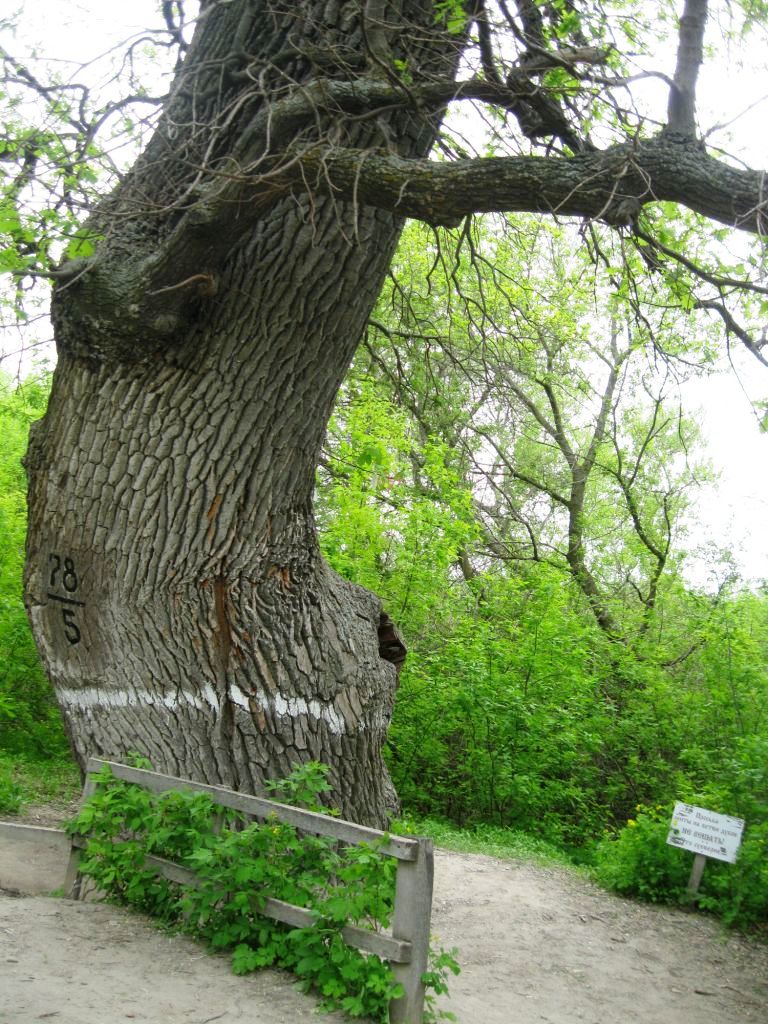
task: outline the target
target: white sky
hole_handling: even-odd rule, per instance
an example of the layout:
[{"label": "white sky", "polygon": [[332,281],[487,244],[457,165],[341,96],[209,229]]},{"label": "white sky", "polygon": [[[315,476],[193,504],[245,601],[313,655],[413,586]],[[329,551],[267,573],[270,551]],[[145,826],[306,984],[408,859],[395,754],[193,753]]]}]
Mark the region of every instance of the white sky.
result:
[{"label": "white sky", "polygon": [[[717,547],[730,549],[746,581],[768,580],[768,435],[762,432],[752,402],[768,399],[768,370],[744,352],[734,338],[733,368],[724,357],[722,371],[717,377],[689,382],[683,389],[683,399],[693,414],[699,408],[698,420],[708,444],[708,455],[720,478],[718,485],[707,488],[697,499],[697,508],[691,523],[691,542],[702,546],[713,541]],[[765,55],[765,34],[745,50],[719,54],[717,59],[705,56],[697,91],[698,122],[708,140],[757,169],[768,169],[768,66]],[[708,585],[711,570],[705,557],[690,565],[686,575],[695,585]],[[713,18],[708,27],[706,42],[711,46],[718,42],[718,25]],[[731,123],[725,130],[706,135],[715,126]]]},{"label": "white sky", "polygon": [[[689,546],[705,546],[709,543],[732,549],[745,580],[768,579],[768,435],[761,433],[745,390],[753,401],[768,397],[768,371],[752,359],[738,358],[739,376],[731,373],[685,385],[684,399],[692,412],[701,407],[700,423],[708,442],[710,459],[720,475],[720,485],[701,494],[692,524]],[[16,52],[20,54],[39,43],[40,52],[81,63],[99,56],[129,36],[161,21],[156,0],[133,0],[129,3],[113,0],[21,0]],[[756,107],[739,117],[729,130],[734,140],[726,146],[727,134],[719,133],[711,139],[746,160],[752,167],[768,168],[768,101],[768,76],[763,47],[755,45],[748,52],[748,66],[738,66],[728,55],[703,67],[699,87],[699,121],[704,130],[732,120],[752,102],[763,100]],[[706,585],[710,569],[704,558],[691,565],[688,578],[697,585]],[[709,25],[708,42],[716,43],[719,29],[714,21]],[[17,347],[17,338],[4,339],[5,352]],[[648,84],[649,93],[662,87],[666,103],[666,86]],[[659,57],[661,69],[669,71],[672,65]],[[16,369],[12,362],[2,364],[12,372]]]},{"label": "white sky", "polygon": [[22,0],[14,6],[18,12],[19,38],[27,44],[39,45],[41,54],[81,63],[96,57],[132,34],[140,32],[149,25],[162,26],[159,0],[131,0],[127,3],[116,0],[69,0]]},{"label": "white sky", "polygon": [[[751,356],[737,360],[738,374],[730,371],[709,379],[690,382],[683,389],[683,400],[693,413],[699,407],[702,413],[697,417],[707,443],[708,456],[720,478],[718,484],[705,488],[696,496],[696,508],[690,523],[690,541],[699,547],[713,541],[717,547],[730,549],[746,581],[768,580],[768,434],[761,432],[755,413],[742,388],[752,389],[751,399],[760,398],[768,392],[768,371],[759,367]],[[690,582],[703,586],[709,585],[710,568],[705,557],[690,565],[686,575]]]}]

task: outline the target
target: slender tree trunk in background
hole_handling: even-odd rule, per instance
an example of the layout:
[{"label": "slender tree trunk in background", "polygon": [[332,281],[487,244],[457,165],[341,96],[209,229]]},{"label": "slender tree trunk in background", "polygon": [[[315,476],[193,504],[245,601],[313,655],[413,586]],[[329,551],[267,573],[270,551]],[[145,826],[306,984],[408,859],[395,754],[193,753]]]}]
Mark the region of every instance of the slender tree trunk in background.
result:
[{"label": "slender tree trunk in background", "polygon": [[[237,2],[218,7],[202,22],[160,129],[136,170],[93,218],[102,239],[83,272],[76,265],[53,299],[59,359],[48,413],[33,432],[27,462],[30,481],[26,601],[35,636],[80,762],[93,753],[119,758],[134,750],[149,757],[158,770],[254,791],[265,777],[283,777],[295,762],[318,759],[331,765],[332,800],[347,818],[382,825],[397,802],[381,756],[396,689],[396,666],[379,654],[380,603],[373,595],[338,578],[320,558],[311,501],[318,452],[333,402],[386,272],[401,226],[397,216],[326,198],[289,197],[267,204],[226,201],[213,217],[172,207],[211,153],[213,136],[223,152],[246,133],[239,111],[252,123],[266,102],[247,79],[248,94],[217,95],[206,76],[237,48],[252,56],[338,37],[362,55],[359,23],[328,7],[283,12]],[[388,114],[386,130],[403,155],[424,155],[434,138],[435,121]],[[313,73],[301,54],[279,72],[296,81]],[[383,126],[370,122],[351,129],[358,145]],[[200,134],[200,121],[227,126],[218,134]],[[208,287],[196,292],[184,282],[195,273]],[[197,99],[196,119],[189,114],[190,95]],[[211,94],[215,108],[200,111]]]}]

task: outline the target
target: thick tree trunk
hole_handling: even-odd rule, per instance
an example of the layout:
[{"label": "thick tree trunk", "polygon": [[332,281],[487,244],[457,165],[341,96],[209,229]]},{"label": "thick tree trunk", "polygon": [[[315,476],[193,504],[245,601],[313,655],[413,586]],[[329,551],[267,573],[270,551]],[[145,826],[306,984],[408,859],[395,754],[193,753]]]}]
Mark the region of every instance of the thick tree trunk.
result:
[{"label": "thick tree trunk", "polygon": [[331,764],[335,799],[346,816],[379,824],[395,799],[380,757],[396,688],[396,666],[379,657],[378,631],[381,609],[375,597],[335,576],[319,557],[311,506],[314,468],[329,410],[375,296],[398,232],[390,216],[366,212],[358,221],[359,245],[340,239],[339,210],[323,201],[312,212],[292,204],[274,212],[232,262],[221,284],[214,317],[160,359],[108,366],[62,355],[48,413],[34,433],[28,458],[31,486],[27,593],[31,622],[79,757],[98,753],[119,757],[132,750],[148,755],[158,769],[253,791],[262,778],[286,774],[293,763],[315,758]]},{"label": "thick tree trunk", "polygon": [[80,761],[95,753],[119,758],[133,750],[149,757],[157,769],[251,791],[310,758],[329,764],[333,801],[347,817],[381,826],[397,802],[381,757],[402,653],[376,597],[334,575],[320,557],[311,507],[316,462],[332,404],[377,295],[399,234],[400,216],[317,195],[310,182],[282,200],[261,171],[286,161],[289,142],[385,146],[408,157],[426,155],[436,132],[436,117],[414,108],[346,119],[306,103],[328,80],[371,80],[386,72],[381,61],[408,57],[413,75],[454,71],[459,47],[436,28],[430,2],[406,0],[399,13],[404,24],[425,30],[403,37],[366,6],[307,3],[284,7],[259,0],[205,3],[199,27],[156,134],[134,171],[90,218],[96,253],[62,265],[53,307],[59,358],[49,410],[33,433],[28,456],[30,487],[26,601],[33,629]]}]

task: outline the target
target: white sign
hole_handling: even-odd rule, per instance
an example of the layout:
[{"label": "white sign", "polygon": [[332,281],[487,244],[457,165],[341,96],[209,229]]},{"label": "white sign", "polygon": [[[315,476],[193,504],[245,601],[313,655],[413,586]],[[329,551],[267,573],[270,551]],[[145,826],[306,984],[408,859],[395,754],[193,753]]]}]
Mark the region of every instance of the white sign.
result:
[{"label": "white sign", "polygon": [[713,858],[731,863],[736,861],[744,826],[744,820],[717,813],[678,801],[674,808],[670,829],[667,839],[668,844]]}]

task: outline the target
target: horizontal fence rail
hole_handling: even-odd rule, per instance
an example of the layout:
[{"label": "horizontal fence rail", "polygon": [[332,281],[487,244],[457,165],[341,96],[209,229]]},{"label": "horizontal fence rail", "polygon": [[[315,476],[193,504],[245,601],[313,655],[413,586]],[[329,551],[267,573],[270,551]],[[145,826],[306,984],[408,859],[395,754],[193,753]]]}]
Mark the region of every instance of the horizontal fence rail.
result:
[{"label": "horizontal fence rail", "polygon": [[[348,945],[390,961],[396,979],[404,989],[404,995],[390,1004],[391,1024],[422,1024],[424,989],[422,977],[428,966],[433,876],[433,852],[431,839],[392,836],[378,830],[289,805],[219,787],[183,779],[92,757],[87,764],[81,807],[97,788],[94,776],[107,766],[114,777],[157,793],[175,789],[207,794],[216,805],[238,810],[254,818],[279,820],[310,834],[326,836],[350,844],[380,842],[379,851],[398,860],[392,934],[374,932],[352,925],[345,926],[340,933]],[[316,919],[312,911],[274,898],[267,898],[259,912],[264,916],[299,928],[312,927]],[[194,872],[169,860],[147,854],[143,867],[184,886],[198,888],[201,882]],[[80,856],[88,841],[87,835],[73,835],[65,886],[66,894],[77,900],[81,895]]]}]

